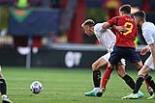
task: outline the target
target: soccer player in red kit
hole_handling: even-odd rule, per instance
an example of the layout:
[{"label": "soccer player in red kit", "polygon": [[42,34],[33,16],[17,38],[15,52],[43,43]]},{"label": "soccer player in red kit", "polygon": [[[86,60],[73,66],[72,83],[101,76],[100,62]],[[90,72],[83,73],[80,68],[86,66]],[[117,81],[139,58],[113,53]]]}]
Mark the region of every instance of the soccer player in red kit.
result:
[{"label": "soccer player in red kit", "polygon": [[[123,58],[128,61],[136,65],[134,66],[136,66],[138,70],[142,68],[143,64],[141,58],[140,60],[140,56],[137,53],[135,48],[135,44],[134,41],[137,35],[137,26],[134,20],[131,16],[131,6],[129,5],[124,5],[119,8],[119,12],[120,16],[113,17],[113,18],[109,20],[105,23],[103,24],[102,28],[104,29],[108,29],[110,27],[115,26],[119,26],[124,27],[123,31],[122,29],[118,30],[114,30],[114,32],[116,36],[116,43],[113,52],[111,54],[109,61],[111,65],[111,69],[112,68],[117,65],[122,58]],[[133,90],[135,86],[135,82],[130,80],[128,81],[131,82],[132,86],[132,88]],[[139,93],[139,97],[143,97],[143,92],[142,94],[139,90],[138,95]]]},{"label": "soccer player in red kit", "polygon": [[[109,62],[110,54],[113,50],[113,48],[115,44],[116,40],[116,36],[115,35],[110,29],[104,30],[102,28],[103,23],[99,23],[95,24],[95,23],[92,19],[88,19],[83,23],[82,23],[81,27],[82,27],[86,35],[90,36],[94,35],[96,36],[98,40],[101,44],[107,51],[107,53],[103,56],[96,60],[92,65],[93,82],[94,86],[93,90],[89,91],[90,92],[85,92],[85,96],[96,96],[101,97],[103,93],[106,89],[106,85],[110,76],[111,72],[112,74],[112,69],[108,67]],[[116,70],[118,74],[125,82],[131,89],[132,87],[133,86],[128,83],[132,83],[128,80],[133,81],[133,79],[126,73],[125,68],[125,61],[124,59],[120,59],[122,60],[117,65]],[[101,79],[101,69],[102,67],[106,67],[106,69],[103,75],[102,80]],[[103,85],[100,85],[100,81],[101,83]],[[115,25],[115,29],[117,29],[116,27]],[[126,79],[127,78],[129,79]]]}]

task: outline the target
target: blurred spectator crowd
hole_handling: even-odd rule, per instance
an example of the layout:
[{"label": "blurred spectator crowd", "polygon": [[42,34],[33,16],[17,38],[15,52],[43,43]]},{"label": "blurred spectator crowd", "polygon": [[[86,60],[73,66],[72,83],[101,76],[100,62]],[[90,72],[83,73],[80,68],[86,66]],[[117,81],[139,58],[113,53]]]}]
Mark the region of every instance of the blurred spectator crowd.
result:
[{"label": "blurred spectator crowd", "polygon": [[[7,32],[9,25],[9,21],[8,21],[10,13],[10,8],[15,8],[15,10],[20,10],[20,13],[24,11],[32,9],[32,8],[36,10],[43,10],[47,11],[58,10],[60,15],[59,19],[57,22],[59,25],[58,32],[56,33],[51,33],[51,32],[44,36],[37,36],[33,37],[33,42],[34,46],[40,47],[43,45],[50,45],[54,42],[55,43],[88,43],[95,44],[97,40],[96,40],[95,36],[89,39],[86,35],[82,35],[84,34],[80,26],[83,21],[88,18],[92,18],[93,19],[97,22],[103,22],[112,17],[117,15],[117,11],[120,5],[125,4],[131,4],[133,8],[132,7],[132,12],[134,12],[140,9],[146,11],[147,15],[147,20],[155,23],[155,0],[0,0],[0,44],[9,45],[14,45],[27,46],[28,42],[28,37],[26,36],[12,36],[12,35],[7,33]],[[136,42],[137,42],[138,45],[145,44],[145,42],[142,36],[140,31],[139,34]]]}]

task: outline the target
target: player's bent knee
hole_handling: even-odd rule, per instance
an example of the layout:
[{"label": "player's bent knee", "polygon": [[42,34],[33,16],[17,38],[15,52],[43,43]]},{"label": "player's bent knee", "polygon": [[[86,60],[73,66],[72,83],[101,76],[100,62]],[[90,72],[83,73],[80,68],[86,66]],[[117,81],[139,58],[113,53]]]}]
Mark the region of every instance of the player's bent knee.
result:
[{"label": "player's bent knee", "polygon": [[121,71],[117,71],[118,76],[122,78],[123,77],[126,75],[126,72]]},{"label": "player's bent knee", "polygon": [[94,71],[100,69],[101,61],[102,60],[99,60],[95,61],[92,65],[92,70]]},{"label": "player's bent knee", "polygon": [[143,66],[143,64],[141,60],[140,62],[136,63],[136,66],[139,71]]},{"label": "player's bent knee", "polygon": [[138,76],[146,76],[149,72],[148,68],[145,66],[138,72]]},{"label": "player's bent knee", "polygon": [[118,74],[119,76],[119,77],[123,78],[126,74],[126,73],[122,74]]},{"label": "player's bent knee", "polygon": [[123,77],[126,75],[125,67],[122,65],[117,65],[117,72],[118,76]]},{"label": "player's bent knee", "polygon": [[143,70],[141,70],[143,69],[139,70],[138,75],[139,76],[143,75]]},{"label": "player's bent knee", "polygon": [[95,71],[97,66],[97,63],[96,62],[92,64],[92,70]]}]

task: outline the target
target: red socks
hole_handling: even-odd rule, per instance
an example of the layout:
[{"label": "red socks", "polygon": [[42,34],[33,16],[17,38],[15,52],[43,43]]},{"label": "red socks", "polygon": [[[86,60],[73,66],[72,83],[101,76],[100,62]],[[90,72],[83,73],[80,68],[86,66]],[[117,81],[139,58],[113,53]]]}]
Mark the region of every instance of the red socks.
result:
[{"label": "red socks", "polygon": [[106,86],[111,74],[113,70],[111,68],[107,67],[103,75],[102,74],[101,87],[102,89],[106,89]]}]

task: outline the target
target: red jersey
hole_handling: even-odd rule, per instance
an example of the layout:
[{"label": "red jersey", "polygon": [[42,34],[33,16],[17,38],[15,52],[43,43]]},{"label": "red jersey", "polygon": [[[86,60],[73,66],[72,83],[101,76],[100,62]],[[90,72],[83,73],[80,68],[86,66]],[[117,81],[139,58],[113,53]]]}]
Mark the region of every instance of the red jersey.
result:
[{"label": "red jersey", "polygon": [[120,32],[116,30],[114,30],[114,32],[116,35],[116,44],[114,45],[121,47],[131,47],[135,48],[135,44],[134,41],[137,35],[137,26],[134,20],[131,16],[118,16],[114,17],[112,19],[108,20],[108,22],[111,26],[115,25],[118,26],[122,26],[126,27],[127,31],[123,32]]}]

